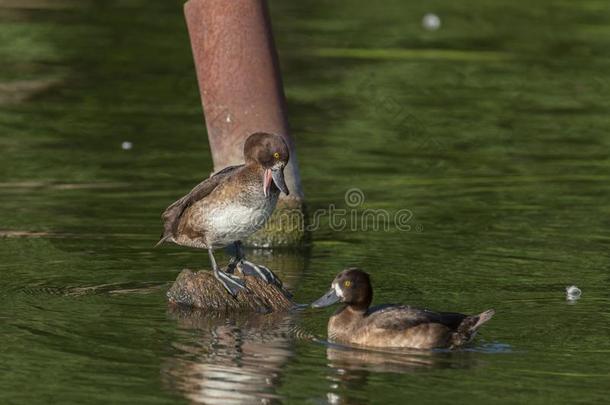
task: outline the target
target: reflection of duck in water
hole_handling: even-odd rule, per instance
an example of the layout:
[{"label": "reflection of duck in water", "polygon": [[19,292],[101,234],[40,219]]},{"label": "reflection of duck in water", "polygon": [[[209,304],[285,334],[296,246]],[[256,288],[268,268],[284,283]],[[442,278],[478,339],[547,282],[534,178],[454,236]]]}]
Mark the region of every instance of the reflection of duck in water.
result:
[{"label": "reflection of duck in water", "polygon": [[344,376],[356,375],[361,371],[374,372],[387,372],[402,373],[419,371],[429,369],[447,369],[472,368],[478,365],[480,350],[459,351],[445,350],[425,350],[402,348],[381,348],[346,346],[330,343],[326,350],[328,365],[332,368],[339,370],[339,375]]},{"label": "reflection of duck in water", "polygon": [[223,317],[212,317],[203,311],[177,307],[170,307],[172,316],[177,318],[180,327],[189,331],[174,342],[175,353],[163,366],[161,372],[166,385],[182,393],[186,398],[194,403],[217,404],[267,403],[279,401],[276,388],[279,383],[281,369],[292,355],[293,350],[290,336],[293,332],[293,315],[289,313]]},{"label": "reflection of duck in water", "polygon": [[328,332],[329,340],[345,343],[376,347],[397,347],[423,349],[442,348],[453,348],[466,344],[473,339],[481,325],[490,320],[495,311],[489,310],[477,315],[466,315],[458,313],[437,312],[405,306],[389,305],[370,307],[373,294],[372,288],[368,274],[358,269],[352,268],[339,273],[332,283],[330,291],[311,305],[315,307],[324,307],[339,302],[346,304],[332,315],[328,324]]},{"label": "reflection of duck in water", "polygon": [[326,351],[328,361],[327,378],[329,383],[326,394],[327,401],[333,404],[357,404],[380,403],[379,399],[373,399],[361,393],[369,391],[367,387],[372,376],[372,385],[376,384],[374,376],[378,373],[415,373],[426,370],[435,369],[445,369],[468,368],[477,366],[476,352],[464,351],[438,351],[397,348],[359,348],[330,344]]}]

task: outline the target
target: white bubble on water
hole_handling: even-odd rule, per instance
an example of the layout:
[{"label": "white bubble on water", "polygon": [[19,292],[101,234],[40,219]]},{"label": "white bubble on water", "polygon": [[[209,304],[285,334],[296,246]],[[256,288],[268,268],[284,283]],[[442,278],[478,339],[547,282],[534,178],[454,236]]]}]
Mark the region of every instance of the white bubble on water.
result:
[{"label": "white bubble on water", "polygon": [[124,150],[131,150],[133,146],[133,143],[129,141],[124,141],[123,143],[122,141],[121,148]]},{"label": "white bubble on water", "polygon": [[440,28],[441,24],[441,20],[440,19],[436,14],[432,13],[428,13],[423,16],[422,20],[422,24],[423,28],[430,31],[434,31]]},{"label": "white bubble on water", "polygon": [[566,287],[566,299],[570,301],[574,301],[580,299],[582,292],[577,286],[573,285],[572,286]]},{"label": "white bubble on water", "polygon": [[327,401],[331,404],[337,404],[341,403],[341,397],[334,393],[331,392],[327,393]]}]

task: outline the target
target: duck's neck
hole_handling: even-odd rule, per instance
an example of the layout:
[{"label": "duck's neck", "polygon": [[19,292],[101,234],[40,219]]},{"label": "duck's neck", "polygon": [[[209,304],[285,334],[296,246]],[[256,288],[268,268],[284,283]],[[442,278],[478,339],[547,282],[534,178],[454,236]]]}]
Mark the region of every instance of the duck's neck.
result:
[{"label": "duck's neck", "polygon": [[328,324],[328,333],[329,339],[336,341],[349,341],[353,331],[362,320],[367,310],[362,310],[349,305],[345,305],[338,309],[331,317]]},{"label": "duck's neck", "polygon": [[244,175],[248,178],[250,183],[256,188],[257,193],[263,199],[275,201],[279,195],[280,191],[272,180],[271,184],[268,197],[264,197],[264,190],[263,192],[264,180],[265,168],[261,165],[255,162],[251,162],[247,163],[244,171]]},{"label": "duck's neck", "polygon": [[261,183],[262,182],[263,176],[265,170],[264,167],[256,162],[246,162],[245,164],[245,168],[250,174],[255,175],[260,178]]}]

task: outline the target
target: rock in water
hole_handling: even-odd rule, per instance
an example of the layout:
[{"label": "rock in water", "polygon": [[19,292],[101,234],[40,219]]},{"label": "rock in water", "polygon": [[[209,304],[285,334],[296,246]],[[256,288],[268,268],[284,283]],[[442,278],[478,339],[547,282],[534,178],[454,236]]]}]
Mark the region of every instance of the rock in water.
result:
[{"label": "rock in water", "polygon": [[237,273],[238,276],[245,280],[247,289],[240,290],[236,297],[231,297],[216,279],[211,272],[207,271],[194,272],[186,268],[179,275],[167,294],[170,304],[189,306],[217,312],[228,311],[251,311],[259,313],[265,313],[289,310],[295,306],[290,293],[282,287],[273,284],[269,284],[257,277],[245,275]]}]

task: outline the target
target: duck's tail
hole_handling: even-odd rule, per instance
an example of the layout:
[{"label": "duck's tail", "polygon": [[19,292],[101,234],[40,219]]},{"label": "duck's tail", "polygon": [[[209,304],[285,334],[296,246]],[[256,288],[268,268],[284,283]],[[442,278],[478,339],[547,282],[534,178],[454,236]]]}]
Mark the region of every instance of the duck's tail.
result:
[{"label": "duck's tail", "polygon": [[471,341],[475,337],[477,332],[480,327],[491,319],[495,313],[495,309],[489,309],[479,314],[466,317],[460,324],[452,337],[452,347],[455,347],[463,345]]}]

